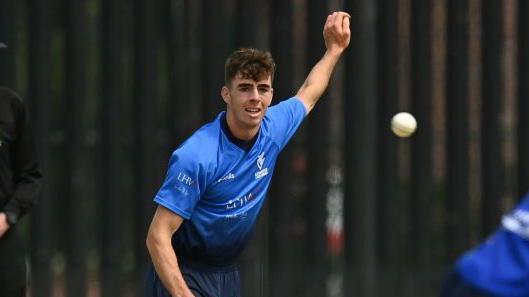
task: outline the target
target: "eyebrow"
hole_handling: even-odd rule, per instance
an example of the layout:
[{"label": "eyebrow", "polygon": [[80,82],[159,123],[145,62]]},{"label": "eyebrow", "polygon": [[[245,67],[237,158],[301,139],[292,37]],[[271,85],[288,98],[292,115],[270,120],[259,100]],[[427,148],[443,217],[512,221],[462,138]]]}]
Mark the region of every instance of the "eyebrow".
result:
[{"label": "eyebrow", "polygon": [[[238,88],[243,87],[253,87],[253,84],[249,83],[241,83],[237,85]],[[260,87],[270,88],[272,87],[268,84],[265,84],[261,83],[263,84],[259,84],[257,85],[258,89]]]},{"label": "eyebrow", "polygon": [[258,87],[262,87],[271,88],[271,85],[267,84],[258,84],[257,88]]},{"label": "eyebrow", "polygon": [[237,85],[238,88],[243,87],[251,87],[254,85],[250,83],[240,83]]}]

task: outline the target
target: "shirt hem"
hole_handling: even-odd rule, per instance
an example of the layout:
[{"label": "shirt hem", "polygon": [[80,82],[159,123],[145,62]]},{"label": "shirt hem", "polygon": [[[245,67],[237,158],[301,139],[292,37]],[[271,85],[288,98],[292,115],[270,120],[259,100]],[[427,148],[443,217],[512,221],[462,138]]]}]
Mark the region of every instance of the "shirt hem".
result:
[{"label": "shirt hem", "polygon": [[168,209],[187,220],[188,220],[191,218],[191,214],[171,204],[170,203],[159,196],[156,196],[154,199],[155,202],[164,207]]}]

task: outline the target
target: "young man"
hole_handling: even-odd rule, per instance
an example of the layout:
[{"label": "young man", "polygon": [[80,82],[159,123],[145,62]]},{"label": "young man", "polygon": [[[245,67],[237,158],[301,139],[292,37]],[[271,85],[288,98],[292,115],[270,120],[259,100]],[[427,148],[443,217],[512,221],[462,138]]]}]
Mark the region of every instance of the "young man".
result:
[{"label": "young man", "polygon": [[334,68],[342,53],[348,46],[350,40],[349,15],[343,12],[335,12],[327,18],[323,32],[326,49],[324,56],[313,68],[296,95],[270,108],[273,92],[272,84],[275,68],[274,62],[269,53],[253,49],[242,49],[234,52],[227,60],[225,68],[225,85],[221,90],[221,95],[227,106],[226,112],[219,114],[215,120],[199,129],[172,154],[165,182],[154,199],[158,206],[150,226],[146,242],[154,266],[148,277],[148,296],[181,296],[240,297],[239,277],[234,262],[249,238],[266,195],[278,155],[293,135],[306,115],[310,112],[326,88]]},{"label": "young man", "polygon": [[455,268],[448,277],[441,293],[441,297],[483,297],[487,296],[508,297],[516,297],[529,296],[529,192],[518,205],[508,214],[503,217],[501,226],[486,241],[464,255],[457,262]]},{"label": "young man", "polygon": [[[0,87],[0,297],[26,297],[26,254],[20,231],[15,224],[31,209],[37,198],[40,185],[41,175],[36,157],[32,133],[29,125],[28,114],[25,104],[16,93],[4,87]],[[0,42],[0,50],[7,47]]]}]

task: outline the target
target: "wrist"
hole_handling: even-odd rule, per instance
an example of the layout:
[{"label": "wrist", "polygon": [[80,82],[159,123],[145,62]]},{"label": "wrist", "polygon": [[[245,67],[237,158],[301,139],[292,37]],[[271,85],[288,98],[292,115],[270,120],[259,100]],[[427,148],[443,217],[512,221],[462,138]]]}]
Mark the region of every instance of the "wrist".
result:
[{"label": "wrist", "polygon": [[326,54],[333,57],[338,58],[340,57],[344,50],[345,49],[334,48],[330,48],[332,49],[327,49]]},{"label": "wrist", "polygon": [[18,219],[15,213],[14,213],[10,211],[4,211],[3,214],[5,215],[5,219],[8,225],[11,226],[15,225],[17,223]]}]

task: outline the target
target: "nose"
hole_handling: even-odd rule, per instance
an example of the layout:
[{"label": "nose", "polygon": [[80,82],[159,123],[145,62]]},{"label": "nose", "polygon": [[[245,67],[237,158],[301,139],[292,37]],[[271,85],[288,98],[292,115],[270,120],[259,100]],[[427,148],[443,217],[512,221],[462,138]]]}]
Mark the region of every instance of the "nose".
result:
[{"label": "nose", "polygon": [[258,89],[259,88],[253,88],[251,94],[251,98],[249,99],[254,100],[259,100],[260,96]]}]

